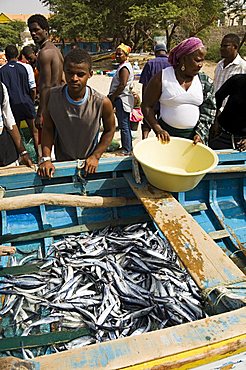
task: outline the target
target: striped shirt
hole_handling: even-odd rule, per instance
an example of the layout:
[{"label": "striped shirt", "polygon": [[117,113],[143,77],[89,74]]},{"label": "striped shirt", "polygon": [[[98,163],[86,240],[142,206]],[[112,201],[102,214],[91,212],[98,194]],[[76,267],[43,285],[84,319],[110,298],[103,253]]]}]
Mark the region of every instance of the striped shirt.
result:
[{"label": "striped shirt", "polygon": [[226,81],[232,76],[236,74],[241,74],[246,73],[246,61],[238,54],[236,58],[230,63],[225,67],[224,66],[224,59],[220,61],[217,65],[215,70],[214,81],[214,88],[215,92],[223,85],[225,81]]}]

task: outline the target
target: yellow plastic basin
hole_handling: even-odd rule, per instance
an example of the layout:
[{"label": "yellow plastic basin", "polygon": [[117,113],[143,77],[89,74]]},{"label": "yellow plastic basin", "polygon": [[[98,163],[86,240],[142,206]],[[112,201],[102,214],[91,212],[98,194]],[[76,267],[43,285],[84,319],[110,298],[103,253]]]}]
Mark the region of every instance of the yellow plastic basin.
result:
[{"label": "yellow plastic basin", "polygon": [[194,145],[192,140],[174,137],[171,137],[170,142],[167,144],[162,143],[155,138],[149,138],[141,141],[136,144],[133,150],[134,155],[141,165],[146,177],[150,184],[160,189],[175,192],[179,192],[191,190],[199,183],[206,173],[210,171],[218,165],[218,156],[212,149],[200,143]]}]

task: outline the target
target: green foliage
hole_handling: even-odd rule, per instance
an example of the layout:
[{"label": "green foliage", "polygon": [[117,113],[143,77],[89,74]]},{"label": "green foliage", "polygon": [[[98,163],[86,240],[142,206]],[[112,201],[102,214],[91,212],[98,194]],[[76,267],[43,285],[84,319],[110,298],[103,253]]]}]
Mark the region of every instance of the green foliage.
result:
[{"label": "green foliage", "polygon": [[221,58],[220,54],[220,50],[218,42],[215,42],[208,46],[207,49],[206,60],[215,61],[213,62],[218,62]]},{"label": "green foliage", "polygon": [[208,27],[220,16],[223,6],[223,0],[217,0],[151,0],[75,0],[71,1],[63,0],[40,0],[44,3],[49,6],[55,15],[51,18],[51,24],[55,34],[63,38],[71,38],[75,39],[81,37],[89,39],[94,37],[112,37],[116,45],[120,41],[130,44],[134,50],[139,50],[149,44],[154,44],[154,35],[158,34],[166,36],[168,49],[174,44],[173,40],[179,41],[176,34],[182,35],[181,38],[199,34],[203,29]]},{"label": "green foliage", "polygon": [[17,45],[15,44],[21,45],[22,43],[20,35],[25,29],[27,25],[23,22],[19,21],[12,21],[6,24],[0,24],[0,45],[3,50],[7,45],[12,44]]},{"label": "green foliage", "polygon": [[242,57],[244,57],[245,60],[246,58],[246,45],[243,45],[240,49],[240,51],[239,52]]},{"label": "green foliage", "polygon": [[49,23],[53,32],[53,34],[58,36],[63,39],[69,38],[70,39],[86,38],[87,39],[100,37],[101,31],[102,33],[105,21],[105,15],[108,11],[108,9],[105,9],[99,12],[94,10],[93,7],[89,6],[86,1],[75,0],[71,3],[66,0],[60,0],[58,1],[51,1],[50,4],[51,9],[54,11],[54,15],[50,18]]},{"label": "green foliage", "polygon": [[167,46],[169,50],[174,44],[173,39],[177,39],[177,33],[182,34],[181,39],[199,34],[203,29],[212,25],[215,19],[217,19],[221,13],[223,5],[222,1],[214,0],[207,1],[207,0],[178,0],[174,1],[155,2],[155,4],[147,2],[143,5],[139,6],[134,6],[129,8],[129,17],[130,21],[138,23],[138,27],[143,27],[147,25],[148,29],[148,39],[158,29],[164,31],[167,39]]}]

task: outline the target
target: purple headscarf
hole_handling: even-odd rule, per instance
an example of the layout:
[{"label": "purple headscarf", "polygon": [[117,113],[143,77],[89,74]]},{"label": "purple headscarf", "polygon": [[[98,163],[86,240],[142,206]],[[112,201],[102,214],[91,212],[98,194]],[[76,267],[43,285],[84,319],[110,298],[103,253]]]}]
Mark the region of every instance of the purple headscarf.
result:
[{"label": "purple headscarf", "polygon": [[202,42],[199,38],[194,37],[190,37],[190,38],[184,40],[172,49],[170,52],[168,60],[171,65],[175,67],[177,66],[180,59],[183,55],[187,55],[199,49],[204,47],[204,46]]}]

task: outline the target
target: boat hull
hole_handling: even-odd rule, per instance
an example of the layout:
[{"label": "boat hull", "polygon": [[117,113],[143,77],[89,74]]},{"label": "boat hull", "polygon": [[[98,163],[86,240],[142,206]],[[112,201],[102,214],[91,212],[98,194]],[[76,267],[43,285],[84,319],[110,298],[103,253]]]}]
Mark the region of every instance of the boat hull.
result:
[{"label": "boat hull", "polygon": [[[39,249],[47,250],[50,244],[66,235],[103,228],[108,225],[123,225],[152,220],[178,253],[179,257],[198,285],[206,295],[208,308],[211,316],[205,319],[153,332],[84,347],[50,355],[38,357],[28,363],[35,369],[117,369],[126,368],[137,369],[192,368],[234,355],[240,354],[245,360],[246,343],[245,270],[246,214],[245,196],[246,192],[245,171],[246,153],[219,153],[220,163],[217,168],[207,175],[196,188],[188,192],[170,194],[151,187],[141,172],[142,184],[136,184],[132,172],[132,158],[106,158],[101,160],[97,174],[85,178],[78,162],[57,163],[54,179],[49,180],[40,178],[33,170],[21,167],[17,169],[3,169],[0,174],[0,183],[4,200],[10,200],[11,210],[5,205],[1,211],[1,244],[17,246],[16,259],[20,259],[27,252],[37,253]],[[48,202],[49,194],[70,194],[81,197],[85,195],[91,198],[119,200],[123,203],[98,204],[94,207],[88,206],[53,205]],[[36,194],[47,196],[40,204],[27,207],[26,203],[13,209],[16,197],[23,196],[28,200],[28,196]],[[2,350],[14,346],[34,346],[23,336],[18,345],[18,338],[10,338],[9,342],[4,339],[0,340]],[[10,257],[2,257],[1,262],[1,276],[13,272],[13,268],[8,267]],[[183,242],[184,237],[189,246],[185,253]],[[124,199],[135,199],[133,203],[124,204]],[[223,299],[219,299],[221,292],[225,292]],[[236,294],[236,299],[230,297],[232,292]],[[56,342],[55,333],[50,333]],[[177,220],[181,221],[177,230]],[[18,266],[14,272],[18,273]]]}]

